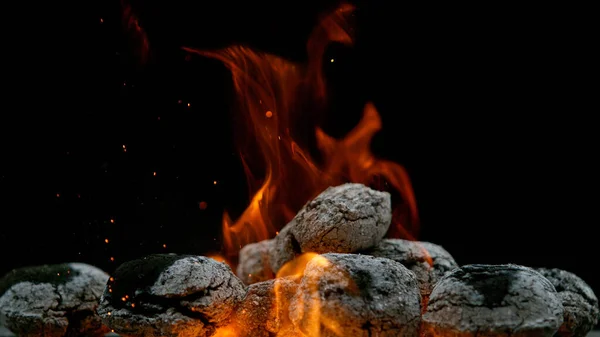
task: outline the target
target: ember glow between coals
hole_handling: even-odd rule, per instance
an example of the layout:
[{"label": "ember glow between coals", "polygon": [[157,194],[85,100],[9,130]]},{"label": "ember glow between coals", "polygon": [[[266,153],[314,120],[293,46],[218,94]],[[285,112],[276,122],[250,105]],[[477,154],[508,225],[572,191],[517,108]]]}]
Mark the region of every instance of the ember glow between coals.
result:
[{"label": "ember glow between coals", "polygon": [[[296,138],[298,121],[310,115],[303,108],[309,103],[318,108],[326,106],[327,88],[323,72],[324,54],[328,45],[332,43],[340,43],[349,46],[353,44],[352,29],[349,23],[355,10],[353,6],[345,4],[322,18],[312,32],[307,43],[308,59],[307,64],[298,64],[277,56],[241,46],[234,46],[215,51],[207,51],[184,48],[188,51],[219,60],[231,71],[239,110],[239,119],[244,124],[238,140],[240,156],[244,166],[252,199],[249,205],[238,219],[233,220],[228,213],[224,213],[222,225],[224,244],[223,256],[218,258],[233,265],[241,248],[247,244],[273,238],[284,225],[291,220],[303,205],[328,187],[348,182],[361,183],[380,190],[393,190],[399,197],[394,202],[393,222],[388,236],[413,239],[418,230],[417,208],[411,184],[405,169],[397,163],[375,157],[370,149],[372,137],[382,128],[381,119],[374,105],[370,102],[365,105],[362,120],[342,139],[334,139],[317,126],[312,131],[322,158],[315,160]],[[307,254],[291,262],[280,270],[277,277],[299,275],[306,264],[316,254]],[[218,332],[219,337],[236,336],[235,328],[227,327]],[[335,322],[322,322],[315,318],[316,330],[321,323],[335,332]],[[312,317],[319,317],[318,313],[306,313]],[[315,330],[313,336],[320,336]],[[256,158],[261,159],[257,166]]]}]

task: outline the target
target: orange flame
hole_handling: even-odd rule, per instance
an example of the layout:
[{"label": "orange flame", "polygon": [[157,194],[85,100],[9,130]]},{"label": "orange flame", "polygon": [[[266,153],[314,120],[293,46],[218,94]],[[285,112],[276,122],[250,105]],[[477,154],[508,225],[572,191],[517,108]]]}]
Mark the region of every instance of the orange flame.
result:
[{"label": "orange flame", "polygon": [[[239,150],[246,173],[252,198],[249,206],[237,220],[233,221],[226,211],[223,218],[224,254],[229,258],[235,258],[241,247],[249,243],[272,238],[281,227],[291,220],[303,205],[327,187],[348,182],[362,183],[378,189],[386,187],[380,182],[385,181],[399,193],[401,200],[396,200],[395,220],[397,225],[389,232],[396,237],[413,238],[417,230],[417,209],[409,179],[403,167],[393,162],[376,158],[370,151],[370,142],[375,133],[381,129],[381,120],[373,104],[366,104],[362,121],[340,141],[327,135],[320,128],[316,128],[316,140],[324,158],[319,162],[312,159],[307,146],[302,146],[302,130],[298,130],[299,121],[313,120],[307,115],[307,111],[318,111],[324,108],[326,93],[326,82],[322,71],[324,51],[331,42],[349,45],[353,43],[348,22],[354,10],[352,5],[342,5],[335,11],[324,17],[313,31],[307,43],[308,64],[297,64],[276,56],[240,46],[235,46],[215,51],[201,51],[185,48],[185,50],[220,60],[230,70],[244,124],[239,141]],[[262,173],[259,178],[254,178],[257,171]],[[313,104],[311,109],[306,109],[306,104]],[[262,162],[255,163],[256,158],[262,158]]]}]

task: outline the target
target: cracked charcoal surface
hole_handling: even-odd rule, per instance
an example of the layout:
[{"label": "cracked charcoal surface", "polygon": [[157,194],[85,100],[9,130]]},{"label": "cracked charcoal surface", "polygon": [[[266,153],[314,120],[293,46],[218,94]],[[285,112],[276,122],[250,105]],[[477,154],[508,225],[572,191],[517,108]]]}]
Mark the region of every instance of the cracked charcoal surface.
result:
[{"label": "cracked charcoal surface", "polygon": [[389,193],[374,190],[361,184],[350,183],[328,188],[303,207],[294,218],[280,233],[275,239],[274,247],[271,251],[271,267],[276,272],[286,262],[301,253],[311,252],[320,253],[351,253],[368,249],[378,244],[388,231],[391,221],[391,199]]},{"label": "cracked charcoal surface", "polygon": [[102,336],[108,331],[95,311],[109,275],[97,268],[83,263],[68,263],[56,265],[47,265],[15,269],[4,276],[0,283],[2,294],[0,298],[0,324],[22,337],[35,336]]},{"label": "cracked charcoal surface", "polygon": [[251,284],[268,280],[274,278],[275,276],[271,268],[269,260],[269,251],[274,242],[273,240],[266,240],[255,243],[252,243],[245,246],[240,250],[239,257],[239,262],[236,271],[237,276],[246,284]]},{"label": "cracked charcoal surface", "polygon": [[293,235],[291,230],[295,225],[295,221],[293,218],[292,221],[282,228],[277,236],[272,240],[273,242],[269,250],[269,261],[272,271],[277,272],[287,262],[292,260],[296,257],[301,254],[301,249]]},{"label": "cracked charcoal surface", "polygon": [[203,256],[158,254],[127,262],[118,267],[113,276],[106,286],[98,311],[105,324],[121,335],[150,336],[193,336],[198,337],[211,336],[219,326],[226,325],[234,309],[245,294],[244,286],[227,265]]},{"label": "cracked charcoal surface", "polygon": [[390,336],[418,336],[420,324],[420,293],[415,275],[401,264],[392,260],[364,255],[334,253],[317,256],[308,263],[296,295],[290,304],[290,317],[297,329],[308,335],[316,335],[314,328],[321,329],[319,337],[348,336],[364,337],[373,336],[385,337]]},{"label": "cracked charcoal surface", "polygon": [[419,282],[420,291],[422,296],[422,304],[424,308],[434,286],[440,278],[450,271],[458,267],[453,257],[442,247],[433,243],[412,241],[397,239],[385,239],[372,249],[364,253],[372,256],[388,258],[401,263],[406,267],[415,273]]},{"label": "cracked charcoal surface", "polygon": [[533,269],[516,265],[468,265],[456,269],[445,275],[435,286],[430,296],[427,312],[423,315],[423,332],[425,336],[548,336],[553,336],[563,322],[563,307],[552,284],[544,277]]},{"label": "cracked charcoal surface", "polygon": [[301,336],[290,329],[293,327],[289,317],[288,307],[291,300],[296,294],[297,285],[292,278],[279,278],[276,279],[255,283],[249,286],[245,296],[232,317],[232,324],[231,328],[239,334],[235,337],[267,337],[278,335],[285,337]]},{"label": "cracked charcoal surface", "polygon": [[566,337],[581,337],[586,336],[591,329],[598,323],[600,316],[597,297],[587,283],[576,275],[570,272],[558,269],[540,268],[536,269],[552,283],[556,290],[565,310],[564,315],[564,321],[557,333],[557,336]]}]

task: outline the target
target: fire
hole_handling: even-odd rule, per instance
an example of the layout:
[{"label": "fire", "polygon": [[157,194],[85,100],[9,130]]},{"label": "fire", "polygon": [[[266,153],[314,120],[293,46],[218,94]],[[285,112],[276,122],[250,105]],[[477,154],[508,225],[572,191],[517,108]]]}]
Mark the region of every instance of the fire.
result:
[{"label": "fire", "polygon": [[[231,72],[234,86],[244,123],[239,142],[239,150],[247,177],[252,198],[248,207],[236,220],[232,220],[228,212],[224,213],[222,225],[224,246],[224,253],[228,259],[235,259],[240,248],[249,243],[272,238],[279,229],[289,222],[304,204],[327,187],[347,182],[356,182],[382,189],[389,185],[399,194],[401,200],[395,200],[394,225],[390,232],[392,236],[412,239],[416,235],[418,222],[417,209],[411,184],[405,169],[399,164],[375,157],[370,150],[371,139],[381,128],[381,120],[373,103],[366,103],[363,117],[359,124],[341,140],[333,139],[316,125],[313,130],[322,158],[318,161],[311,157],[308,146],[304,146],[298,121],[307,119],[306,102],[311,103],[317,111],[324,108],[326,101],[326,82],[322,71],[324,51],[331,42],[351,45],[353,41],[348,22],[355,8],[350,5],[342,5],[334,12],[324,17],[313,31],[307,43],[308,64],[297,64],[274,55],[257,51],[241,46],[234,46],[215,51],[201,51],[185,48],[188,52],[193,52],[222,61]],[[262,159],[258,164],[256,158]]]},{"label": "fire", "polygon": [[319,255],[315,253],[309,252],[301,255],[283,265],[277,273],[276,278],[287,277],[292,277],[297,278],[302,277],[305,268],[308,262],[309,262],[314,258],[318,257]]},{"label": "fire", "polygon": [[[325,327],[337,336],[342,337],[338,323],[329,319],[324,315],[321,315],[319,301],[321,301],[318,290],[318,280],[316,279],[306,281],[310,285],[309,292],[310,297],[309,301],[313,302],[308,307],[307,311],[302,310],[297,314],[302,317],[306,317],[305,321],[309,323],[303,327],[302,332],[307,336],[321,336],[321,331],[322,327]],[[324,267],[328,266],[330,263],[327,259],[317,254],[314,258],[307,261]],[[297,306],[302,309],[306,309],[304,305]],[[301,300],[300,296],[297,300]],[[317,278],[321,275],[316,275]]]}]

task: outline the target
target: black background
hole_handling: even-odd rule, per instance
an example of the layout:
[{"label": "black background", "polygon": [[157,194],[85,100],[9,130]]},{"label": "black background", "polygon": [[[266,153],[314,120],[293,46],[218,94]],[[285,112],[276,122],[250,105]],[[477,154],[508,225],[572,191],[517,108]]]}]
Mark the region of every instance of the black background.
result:
[{"label": "black background", "polygon": [[[220,250],[220,221],[225,207],[237,216],[248,203],[243,172],[233,143],[231,78],[225,68],[216,61],[186,55],[181,46],[212,49],[240,42],[300,62],[306,59],[304,44],[320,12],[336,5],[330,2],[281,2],[198,4],[178,2],[134,2],[130,4],[149,40],[149,57],[141,63],[139,32],[123,26],[122,7],[118,2],[91,2],[67,8],[36,8],[35,14],[14,12],[15,32],[8,30],[4,89],[0,172],[2,273],[18,266],[76,260],[94,264],[110,272],[121,262],[150,253],[163,252],[208,254]],[[383,117],[383,129],[372,142],[375,155],[404,164],[412,178],[421,217],[421,239],[441,244],[461,263],[509,263],[562,268],[577,273],[600,294],[600,281],[597,277],[597,210],[598,200],[597,128],[593,114],[598,111],[592,68],[589,8],[533,7],[383,4],[368,2],[356,4],[356,45],[352,48],[332,46],[325,57],[335,57],[336,63],[324,63],[332,99],[325,131],[340,138],[357,123],[365,101],[373,101]],[[209,206],[200,210],[201,200]]]}]

